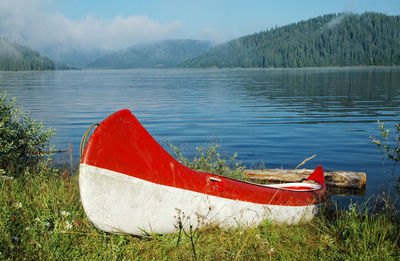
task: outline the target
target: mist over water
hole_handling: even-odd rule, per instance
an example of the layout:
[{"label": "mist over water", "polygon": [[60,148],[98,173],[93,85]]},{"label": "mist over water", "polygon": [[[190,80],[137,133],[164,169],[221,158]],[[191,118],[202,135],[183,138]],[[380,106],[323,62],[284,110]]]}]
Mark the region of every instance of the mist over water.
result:
[{"label": "mist over water", "polygon": [[378,135],[376,120],[381,120],[389,128],[400,120],[400,68],[396,67],[339,68],[244,70],[185,70],[181,69],[161,70],[117,70],[30,72],[0,72],[0,90],[7,90],[9,96],[15,96],[25,112],[30,112],[34,119],[43,121],[46,125],[56,128],[56,136],[51,140],[57,149],[65,150],[72,141],[74,158],[79,158],[78,146],[82,135],[91,123],[100,122],[113,112],[125,108],[130,109],[152,135],[164,146],[169,142],[184,149],[183,154],[191,159],[194,155],[196,146],[206,146],[211,142],[219,144],[228,157],[237,152],[239,160],[250,167],[264,165],[268,168],[293,168],[315,153],[319,155],[303,167],[314,168],[320,163],[325,169],[367,171],[367,196],[383,188],[385,181],[392,179],[388,165],[385,175],[381,157],[375,145],[370,142],[370,135]]}]

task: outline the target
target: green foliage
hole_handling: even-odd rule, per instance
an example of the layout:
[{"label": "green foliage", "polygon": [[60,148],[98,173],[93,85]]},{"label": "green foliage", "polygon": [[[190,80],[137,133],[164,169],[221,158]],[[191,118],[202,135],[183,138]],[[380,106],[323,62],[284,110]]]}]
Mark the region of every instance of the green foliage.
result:
[{"label": "green foliage", "polygon": [[220,145],[210,146],[206,149],[202,147],[196,148],[197,154],[192,160],[185,158],[180,150],[176,146],[170,145],[173,150],[178,161],[188,167],[199,171],[212,173],[236,179],[244,179],[242,174],[246,167],[236,160],[237,156],[237,152],[228,160],[222,157],[218,150]]},{"label": "green foliage", "polygon": [[38,52],[30,49],[30,48],[11,42],[4,38],[0,38],[0,70],[5,71],[19,71],[42,70],[55,70],[55,64],[53,61],[46,57],[41,56]]},{"label": "green foliage", "polygon": [[[398,213],[394,204],[385,208],[371,210],[369,202],[367,201],[361,204],[351,203],[346,211],[337,209],[333,211],[329,210],[325,213],[326,217],[317,219],[321,240],[318,251],[321,256],[332,259],[343,259],[339,256],[347,256],[351,259],[356,260],[372,260],[376,259],[385,260],[390,260],[399,255],[398,249],[392,248],[391,244],[399,246],[399,236],[396,231],[399,229]],[[374,212],[378,214],[371,214]]]},{"label": "green foliage", "polygon": [[338,14],[331,14],[250,35],[239,38],[214,48],[202,55],[183,63],[181,67],[224,67],[233,68],[237,67],[252,68],[306,67],[343,66],[376,65],[400,65],[400,42],[399,38],[400,16],[389,16],[382,14],[368,12],[360,15],[346,13]]},{"label": "green foliage", "polygon": [[384,152],[388,159],[392,160],[396,163],[400,161],[400,123],[394,125],[395,127],[395,133],[396,133],[394,137],[392,137],[389,130],[384,128],[384,123],[378,121],[378,126],[382,140],[380,138],[376,139],[377,138],[372,137],[372,142],[377,145],[380,150]]},{"label": "green foliage", "polygon": [[[393,167],[393,174],[395,174],[395,168],[398,162],[400,162],[400,123],[394,125],[395,129],[395,134],[396,135],[392,136],[389,129],[385,129],[384,123],[378,121],[378,128],[380,132],[380,138],[376,138],[371,136],[372,142],[377,145],[378,149],[383,152],[386,157],[394,162]],[[397,183],[396,187],[400,193],[400,176],[397,179],[398,185]]]},{"label": "green foliage", "polygon": [[43,152],[54,132],[50,129],[45,129],[42,123],[33,120],[28,116],[23,114],[20,107],[16,107],[16,98],[8,99],[5,91],[4,93],[0,93],[0,167],[8,169],[9,171],[13,170],[15,174],[20,173],[28,167],[34,167],[43,157]]},{"label": "green foliage", "polygon": [[8,172],[0,175],[0,260],[168,260],[348,260],[400,260],[400,246],[399,242],[400,224],[393,209],[386,211],[377,211],[373,214],[361,205],[351,204],[349,210],[329,210],[308,223],[288,226],[275,224],[267,221],[258,226],[223,229],[217,226],[208,226],[179,233],[163,235],[151,235],[147,237],[119,234],[108,234],[96,229],[87,218],[80,201],[77,175],[71,176],[67,172],[51,169],[45,160],[40,168],[41,175],[29,172],[15,179],[7,178]]}]

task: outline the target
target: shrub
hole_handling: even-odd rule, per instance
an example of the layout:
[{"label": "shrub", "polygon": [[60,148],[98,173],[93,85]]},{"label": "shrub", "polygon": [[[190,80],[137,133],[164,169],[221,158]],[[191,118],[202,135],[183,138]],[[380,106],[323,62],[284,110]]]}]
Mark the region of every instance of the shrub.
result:
[{"label": "shrub", "polygon": [[245,168],[240,161],[237,161],[237,156],[236,152],[227,162],[227,159],[223,158],[218,151],[219,149],[219,145],[212,146],[211,144],[207,149],[203,148],[204,147],[196,148],[197,154],[192,160],[185,158],[180,150],[174,145],[170,144],[176,159],[181,163],[192,169],[200,171],[207,172],[224,176],[231,178],[238,179],[243,179],[242,174]]},{"label": "shrub", "polygon": [[44,150],[48,144],[51,137],[54,133],[52,129],[45,129],[42,123],[31,119],[29,115],[24,115],[21,108],[16,106],[16,99],[14,98],[8,99],[5,91],[0,94],[0,168],[7,168],[9,173],[12,173],[14,176],[21,172],[28,167],[34,167],[42,159]]},{"label": "shrub", "polygon": [[[392,174],[395,175],[395,168],[398,162],[400,162],[400,123],[394,125],[395,127],[395,132],[394,137],[390,132],[390,130],[385,128],[384,123],[378,121],[378,126],[380,133],[380,138],[376,138],[371,136],[372,142],[377,145],[378,148],[388,159],[393,161],[393,167]],[[396,187],[400,193],[400,177],[397,177],[397,182]]]}]

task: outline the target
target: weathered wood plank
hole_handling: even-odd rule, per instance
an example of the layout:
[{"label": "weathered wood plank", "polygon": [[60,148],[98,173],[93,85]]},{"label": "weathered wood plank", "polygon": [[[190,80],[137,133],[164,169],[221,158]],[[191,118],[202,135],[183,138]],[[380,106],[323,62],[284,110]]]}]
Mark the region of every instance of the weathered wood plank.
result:
[{"label": "weathered wood plank", "polygon": [[[307,178],[313,171],[309,169],[267,169],[263,170],[245,170],[243,174],[244,178],[261,181],[264,180],[272,183],[279,182],[279,183],[286,182],[298,182]],[[336,171],[324,170],[324,173],[327,186],[337,187],[342,188],[347,188],[360,189],[365,188],[366,184],[366,172],[342,171]]]},{"label": "weathered wood plank", "polygon": [[345,188],[330,186],[328,186],[327,189],[329,195],[342,196],[365,196],[366,194],[366,187],[362,188]]}]

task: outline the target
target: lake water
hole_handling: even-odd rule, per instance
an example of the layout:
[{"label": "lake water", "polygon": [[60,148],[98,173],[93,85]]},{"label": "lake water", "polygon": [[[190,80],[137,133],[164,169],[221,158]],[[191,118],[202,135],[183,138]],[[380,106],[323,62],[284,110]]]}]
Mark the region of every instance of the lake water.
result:
[{"label": "lake water", "polygon": [[130,109],[154,137],[162,144],[169,142],[184,149],[184,155],[190,158],[194,156],[196,147],[216,143],[220,144],[223,152],[228,156],[238,153],[238,159],[248,166],[264,164],[268,168],[294,168],[307,157],[318,155],[303,167],[313,168],[320,164],[326,169],[367,171],[367,195],[378,191],[391,176],[389,168],[384,171],[382,158],[375,145],[370,142],[369,136],[378,134],[376,120],[381,120],[389,127],[400,120],[400,67],[368,68],[344,68],[220,70],[188,70],[184,69],[142,70],[113,70],[34,72],[0,72],[0,90],[6,89],[10,96],[15,96],[25,112],[30,112],[32,117],[56,129],[56,136],[51,140],[57,149],[65,150],[72,141],[74,157],[78,159],[78,147],[82,135],[91,123],[100,122],[111,113],[124,108]]}]

